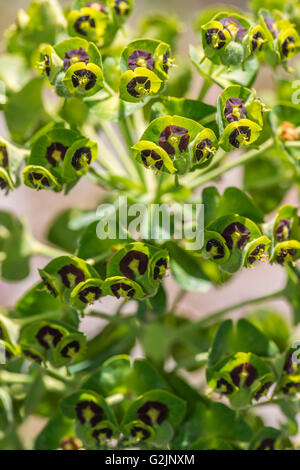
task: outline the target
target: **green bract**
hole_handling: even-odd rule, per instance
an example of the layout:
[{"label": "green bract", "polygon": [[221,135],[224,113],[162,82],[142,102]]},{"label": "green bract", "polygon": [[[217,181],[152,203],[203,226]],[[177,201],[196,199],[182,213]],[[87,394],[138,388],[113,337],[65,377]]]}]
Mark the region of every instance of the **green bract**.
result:
[{"label": "green bract", "polygon": [[150,70],[144,67],[136,67],[134,71],[130,70],[122,74],[120,84],[120,98],[126,101],[135,103],[152,95],[156,95],[160,91],[162,87],[162,82],[156,74]]}]

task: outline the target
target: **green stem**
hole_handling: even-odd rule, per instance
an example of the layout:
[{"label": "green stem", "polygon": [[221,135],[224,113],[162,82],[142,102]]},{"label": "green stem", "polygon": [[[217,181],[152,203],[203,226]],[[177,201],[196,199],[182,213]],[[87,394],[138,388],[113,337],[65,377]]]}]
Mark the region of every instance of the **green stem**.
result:
[{"label": "green stem", "polygon": [[50,258],[54,258],[62,256],[71,256],[71,253],[68,252],[61,249],[50,246],[37,241],[38,240],[34,240],[32,243],[32,253],[35,255],[40,255],[45,256]]},{"label": "green stem", "polygon": [[195,189],[200,186],[215,179],[230,170],[246,163],[251,160],[255,158],[268,149],[272,147],[273,143],[273,138],[269,138],[259,149],[254,149],[249,151],[245,153],[240,157],[235,160],[210,171],[196,179],[190,184],[190,189]]},{"label": "green stem", "polygon": [[175,298],[170,308],[169,313],[173,313],[175,311],[178,304],[184,297],[187,293],[187,291],[181,288],[175,297]]},{"label": "green stem", "polygon": [[226,315],[226,314],[243,307],[253,305],[275,299],[284,297],[284,291],[280,289],[280,291],[260,297],[252,299],[247,300],[220,310],[212,314],[207,315],[200,320],[199,321],[190,323],[179,328],[176,332],[176,336],[183,336],[189,333],[194,330],[194,328],[200,327],[204,327],[211,323],[219,320]]},{"label": "green stem", "polygon": [[29,317],[21,318],[12,318],[12,320],[21,326],[24,326],[33,322],[37,321],[48,320],[59,319],[61,316],[61,312],[57,310],[58,311],[52,311],[30,316]]},{"label": "green stem", "polygon": [[199,93],[198,98],[199,101],[203,101],[203,100],[208,92],[212,85],[212,81],[208,79],[204,79],[202,86]]}]

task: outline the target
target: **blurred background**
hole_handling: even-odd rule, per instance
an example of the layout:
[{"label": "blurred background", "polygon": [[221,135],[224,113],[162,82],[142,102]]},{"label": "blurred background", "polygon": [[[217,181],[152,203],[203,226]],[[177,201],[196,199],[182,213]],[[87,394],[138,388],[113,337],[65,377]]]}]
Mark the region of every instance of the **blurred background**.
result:
[{"label": "blurred background", "polygon": [[[66,196],[48,191],[35,192],[24,186],[4,197],[0,192],[0,210],[10,210],[16,214],[25,218],[33,233],[38,240],[43,241],[46,232],[52,220],[58,212],[64,209],[75,207],[91,210],[99,204],[103,191],[100,187],[96,187],[83,178],[79,184]],[[178,306],[178,311],[184,315],[196,319],[220,309],[245,300],[269,294],[278,290],[284,285],[285,279],[284,271],[278,266],[271,266],[266,263],[260,263],[253,269],[244,269],[225,286],[218,288],[213,288],[205,294],[191,293],[185,296]],[[140,16],[148,12],[165,11],[176,15],[186,25],[181,38],[179,46],[181,53],[188,55],[188,44],[196,44],[196,38],[193,32],[192,23],[196,13],[200,10],[216,3],[197,0],[135,0],[136,6],[129,23],[134,27]],[[12,306],[19,297],[39,278],[37,270],[45,265],[47,261],[44,257],[37,257],[32,260],[31,267],[31,275],[26,281],[15,284],[0,281],[0,305],[7,306]],[[18,8],[26,8],[31,0],[16,0],[9,2],[5,0],[0,0],[0,35],[15,19]],[[216,186],[222,191],[229,185],[241,187],[241,169],[237,168],[227,173]],[[258,90],[263,90],[265,86],[272,87],[272,76],[270,70],[262,70],[255,85]],[[86,321],[81,327],[90,336],[95,336],[101,327],[101,321],[95,319]],[[289,318],[290,313],[288,305],[281,300],[270,303]],[[176,296],[178,288],[169,277],[165,282],[170,293],[171,303]],[[101,310],[111,312],[116,306],[117,300],[105,300],[101,303]],[[275,425],[282,418],[269,407],[268,414],[268,421],[269,425]],[[213,87],[209,92],[205,100],[209,104],[216,104],[218,89]],[[290,189],[284,203],[298,204],[296,191]],[[246,0],[223,2],[233,4],[244,10],[248,9]],[[196,75],[193,84],[196,95],[201,83],[201,78]],[[4,122],[0,114],[0,135],[7,136]],[[238,310],[234,315],[241,315],[246,310]],[[195,386],[199,379],[195,376]]]}]

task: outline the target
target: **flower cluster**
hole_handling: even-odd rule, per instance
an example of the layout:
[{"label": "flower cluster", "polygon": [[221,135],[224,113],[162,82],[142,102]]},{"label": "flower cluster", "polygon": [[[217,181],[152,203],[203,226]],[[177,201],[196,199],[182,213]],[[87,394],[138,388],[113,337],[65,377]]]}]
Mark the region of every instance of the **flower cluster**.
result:
[{"label": "flower cluster", "polygon": [[121,70],[122,74],[120,84],[120,96],[124,101],[133,102],[137,102],[151,95],[156,95],[163,90],[165,83],[168,79],[169,68],[173,66],[174,60],[171,56],[171,50],[169,44],[155,40],[137,40],[128,44],[123,51],[121,57]]},{"label": "flower cluster", "polygon": [[98,144],[81,135],[77,132],[66,128],[63,125],[54,123],[41,130],[32,144],[30,153],[26,160],[27,165],[23,170],[23,183],[36,190],[47,189],[52,189],[56,191],[61,191],[63,187],[73,187],[76,182],[88,171],[91,163],[96,159],[98,151]]},{"label": "flower cluster", "polygon": [[288,59],[292,58],[300,49],[299,35],[293,23],[280,12],[270,12],[264,9],[258,10],[256,20],[234,13],[221,12],[214,16],[212,20],[202,26],[202,43],[204,50],[205,57],[216,64],[222,64],[228,66],[237,66],[243,64],[246,60],[255,55],[261,61],[265,61],[274,66],[281,64],[285,65]]}]

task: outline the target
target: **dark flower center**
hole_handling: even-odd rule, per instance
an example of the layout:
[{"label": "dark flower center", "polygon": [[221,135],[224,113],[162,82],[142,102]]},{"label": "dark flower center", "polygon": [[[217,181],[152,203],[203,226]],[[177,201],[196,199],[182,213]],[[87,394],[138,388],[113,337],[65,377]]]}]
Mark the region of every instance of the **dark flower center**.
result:
[{"label": "dark flower center", "polygon": [[221,241],[219,241],[215,239],[212,239],[208,241],[206,245],[206,251],[211,253],[214,259],[222,259],[224,256],[224,252],[225,254],[224,248],[220,242]]},{"label": "dark flower center", "polygon": [[39,189],[43,188],[44,187],[50,187],[50,184],[48,178],[46,177],[41,173],[35,172],[31,172],[28,176],[30,182],[34,188]]},{"label": "dark flower center", "polygon": [[220,23],[228,30],[232,37],[234,37],[238,40],[242,41],[247,31],[237,20],[232,17],[221,18]]},{"label": "dark flower center", "polygon": [[233,386],[227,381],[223,378],[222,378],[218,380],[217,385],[217,391],[225,395],[228,395],[232,393],[233,391]]},{"label": "dark flower center", "polygon": [[66,153],[68,149],[69,148],[65,146],[58,142],[55,142],[50,145],[47,149],[46,153],[46,157],[49,163],[54,167],[58,164],[59,161],[63,161]]},{"label": "dark flower center", "polygon": [[240,98],[232,97],[228,99],[227,100],[225,105],[224,114],[228,122],[232,122],[237,121],[240,119],[248,117],[247,116],[247,111],[244,105],[244,100]]},{"label": "dark flower center", "polygon": [[0,146],[0,166],[5,167],[9,166],[8,165],[8,154],[6,146]]},{"label": "dark flower center", "polygon": [[168,409],[166,405],[160,402],[156,401],[147,401],[144,405],[137,410],[138,416],[139,414],[139,419],[147,425],[151,426],[155,423],[160,424],[167,418],[168,414]]},{"label": "dark flower center", "polygon": [[76,439],[72,437],[66,437],[62,439],[60,443],[60,448],[64,450],[80,450],[81,446],[81,443]]},{"label": "dark flower center", "polygon": [[147,68],[152,71],[154,68],[154,61],[153,57],[151,53],[145,50],[136,50],[129,56],[128,61],[128,65],[131,70],[135,70],[136,67],[143,67]]},{"label": "dark flower center", "polygon": [[238,388],[242,379],[246,386],[249,387],[252,385],[255,380],[257,376],[257,372],[256,368],[249,363],[245,363],[237,366],[230,372],[230,375],[233,382]]},{"label": "dark flower center", "polygon": [[188,134],[188,130],[182,127],[173,125],[169,125],[164,129],[160,135],[159,140],[159,145],[170,155],[174,155],[176,151],[174,147],[177,147],[181,153],[185,152],[188,146],[190,138],[190,135]]},{"label": "dark flower center", "polygon": [[275,440],[270,438],[267,438],[262,441],[257,449],[258,450],[274,450],[274,446]]},{"label": "dark flower center", "polygon": [[300,387],[300,383],[292,382],[293,381],[286,383],[284,387],[282,389],[283,393],[288,394],[292,394],[297,393],[297,392]]},{"label": "dark flower center", "polygon": [[65,70],[66,70],[72,65],[75,63],[80,62],[88,63],[90,59],[88,53],[82,48],[78,48],[80,49],[73,49],[65,53],[64,66]]},{"label": "dark flower center", "polygon": [[229,139],[230,144],[236,148],[239,148],[241,144],[245,141],[247,142],[250,140],[251,134],[251,129],[247,126],[239,126],[235,129],[234,129],[232,133],[230,134]]},{"label": "dark flower center", "polygon": [[61,351],[61,355],[66,358],[71,358],[76,355],[79,351],[80,349],[80,345],[78,341],[72,341],[64,347]]},{"label": "dark flower center", "polygon": [[148,256],[140,251],[132,250],[125,255],[120,262],[120,269],[124,276],[132,280],[134,279],[136,273],[142,275],[146,272],[148,265]]},{"label": "dark flower center", "polygon": [[262,35],[259,31],[253,34],[251,42],[252,46],[252,50],[254,51],[258,48],[259,51],[261,51],[263,46],[264,40]]},{"label": "dark flower center", "polygon": [[51,66],[50,68],[51,63],[50,62],[50,58],[48,54],[47,53],[44,57],[43,68],[47,76],[49,77],[51,72]]},{"label": "dark flower center", "polygon": [[106,8],[104,4],[98,1],[91,1],[86,4],[86,7],[92,8],[96,10],[103,12],[101,13],[106,13]]},{"label": "dark flower center", "polygon": [[58,329],[50,327],[51,326],[45,326],[40,329],[37,334],[36,337],[38,341],[44,348],[48,350],[51,346],[56,347],[57,345],[61,340],[63,336],[63,335]]},{"label": "dark flower center", "polygon": [[259,261],[260,260],[264,257],[265,253],[265,245],[263,244],[259,244],[250,254],[248,258],[249,263],[252,264],[257,260]]},{"label": "dark flower center", "polygon": [[146,429],[139,426],[134,426],[131,430],[131,436],[134,437],[137,442],[146,440],[147,439],[150,437],[150,432]]},{"label": "dark flower center", "polygon": [[237,245],[239,249],[243,249],[244,247],[247,243],[250,237],[250,232],[242,223],[238,222],[235,222],[226,227],[222,234],[226,241],[226,243],[229,249],[232,249],[233,247],[234,242],[237,242]]},{"label": "dark flower center", "polygon": [[76,285],[85,280],[85,277],[83,271],[71,264],[65,266],[60,269],[58,273],[60,274],[63,284],[68,288],[74,287]]},{"label": "dark flower center", "polygon": [[217,149],[213,146],[213,142],[208,138],[205,138],[198,143],[196,149],[196,157],[197,161],[201,161],[204,158],[206,158],[212,154],[214,154],[216,150]]},{"label": "dark flower center", "polygon": [[72,159],[72,166],[78,171],[82,169],[82,168],[86,168],[90,165],[92,157],[91,149],[88,147],[83,147],[81,148],[76,150],[76,151]]},{"label": "dark flower center", "polygon": [[154,268],[154,272],[153,274],[154,280],[162,280],[166,273],[167,267],[168,267],[167,260],[164,258],[160,258],[156,263]]},{"label": "dark flower center", "polygon": [[163,70],[166,72],[164,73],[168,73],[170,65],[170,55],[169,51],[166,51],[163,56]]},{"label": "dark flower center", "polygon": [[281,46],[283,55],[286,57],[288,57],[291,52],[292,54],[295,49],[295,40],[292,36],[288,36],[284,41]]},{"label": "dark flower center", "polygon": [[288,240],[289,236],[290,236],[291,226],[290,220],[286,219],[281,219],[275,231],[275,233],[277,240],[281,242],[287,240]]},{"label": "dark flower center", "polygon": [[81,402],[76,405],[76,411],[78,418],[82,425],[83,423],[89,422],[92,427],[95,427],[98,423],[102,421],[104,413],[102,408],[97,404],[95,402],[86,400]]},{"label": "dark flower center", "polygon": [[282,249],[278,255],[277,256],[277,262],[282,265],[286,262],[293,262],[294,258],[297,254],[297,250],[292,248],[288,249]]},{"label": "dark flower center", "polygon": [[264,20],[266,25],[268,29],[272,34],[275,38],[277,35],[277,29],[275,21],[271,18],[269,17],[265,17]]},{"label": "dark flower center", "polygon": [[258,400],[262,397],[266,395],[270,388],[270,387],[272,384],[271,382],[267,382],[255,393],[254,397],[257,401]]},{"label": "dark flower center", "polygon": [[296,372],[298,367],[296,362],[293,362],[293,354],[289,354],[286,361],[284,368],[285,372],[286,372],[289,374],[295,373]]},{"label": "dark flower center", "polygon": [[157,169],[159,170],[161,169],[163,165],[163,161],[159,154],[153,150],[143,150],[141,153],[141,158],[146,168],[153,166]]},{"label": "dark flower center", "polygon": [[92,435],[95,440],[97,441],[99,445],[103,445],[105,444],[107,440],[111,439],[113,433],[112,429],[108,428],[100,428],[102,429],[97,429],[93,431]]},{"label": "dark flower center", "polygon": [[92,303],[100,298],[102,292],[100,288],[96,286],[91,286],[82,290],[79,294],[79,298],[83,303],[87,304]]},{"label": "dark flower center", "polygon": [[79,87],[83,88],[87,91],[91,89],[95,86],[97,80],[97,76],[92,72],[89,70],[85,69],[81,69],[74,72],[72,76],[72,81],[74,88],[78,88]]},{"label": "dark flower center", "polygon": [[95,20],[88,15],[85,15],[78,18],[75,23],[74,28],[78,33],[84,36],[87,36],[87,29],[96,27],[95,22]]},{"label": "dark flower center", "polygon": [[139,76],[132,79],[127,85],[127,90],[130,95],[136,98],[143,97],[149,94],[151,87],[151,82],[148,77]]},{"label": "dark flower center", "polygon": [[30,361],[35,362],[41,364],[42,362],[42,358],[28,350],[23,350],[23,353]]},{"label": "dark flower center", "polygon": [[134,288],[133,288],[129,285],[122,282],[119,283],[117,283],[110,286],[111,290],[114,296],[119,299],[119,298],[123,297],[127,298],[131,298],[134,296],[135,292]]},{"label": "dark flower center", "polygon": [[115,0],[114,8],[117,14],[121,16],[126,15],[129,13],[129,5],[127,1],[125,0]]},{"label": "dark flower center", "polygon": [[226,45],[226,38],[222,30],[220,30],[217,28],[211,28],[206,31],[205,36],[207,44],[218,50],[222,48]]}]

